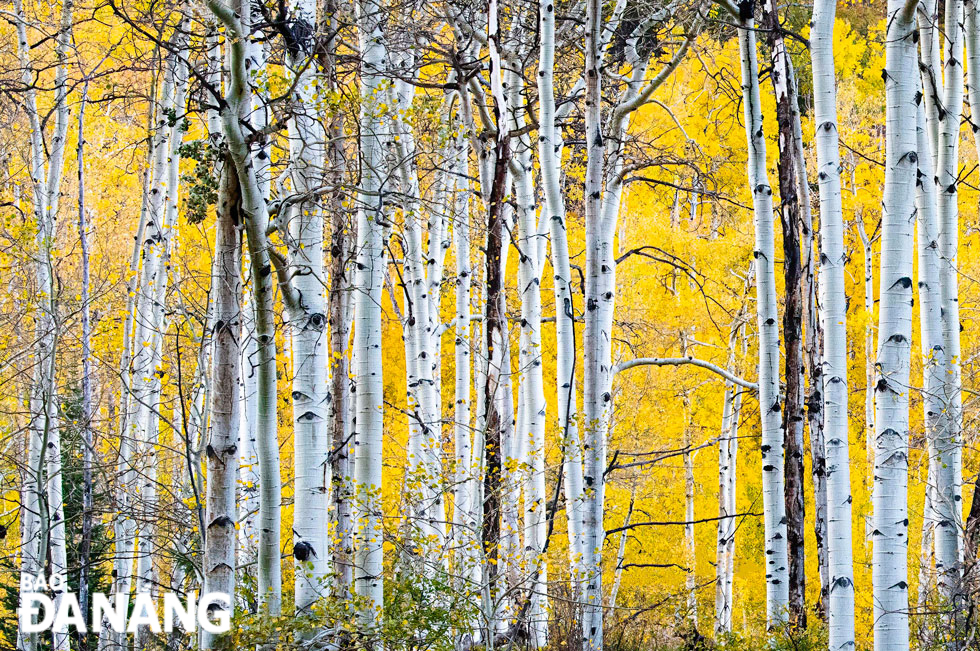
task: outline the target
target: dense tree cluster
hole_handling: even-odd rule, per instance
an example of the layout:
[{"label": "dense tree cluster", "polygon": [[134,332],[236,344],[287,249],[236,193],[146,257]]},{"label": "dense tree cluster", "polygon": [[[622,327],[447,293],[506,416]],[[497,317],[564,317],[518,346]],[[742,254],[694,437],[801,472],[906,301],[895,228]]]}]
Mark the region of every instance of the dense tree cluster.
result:
[{"label": "dense tree cluster", "polygon": [[[4,644],[19,651],[184,648],[453,649],[786,648],[969,649],[977,644],[979,500],[973,498],[977,283],[976,154],[980,147],[980,8],[971,0],[889,0],[885,3],[781,5],[773,0],[455,0],[393,3],[385,0],[15,1],[0,8],[0,270],[0,453]],[[107,618],[82,632],[57,619],[49,632],[26,630],[15,609],[38,575],[68,577],[45,585],[55,609],[73,599],[87,615],[95,595],[227,594],[232,631],[116,631]]]}]

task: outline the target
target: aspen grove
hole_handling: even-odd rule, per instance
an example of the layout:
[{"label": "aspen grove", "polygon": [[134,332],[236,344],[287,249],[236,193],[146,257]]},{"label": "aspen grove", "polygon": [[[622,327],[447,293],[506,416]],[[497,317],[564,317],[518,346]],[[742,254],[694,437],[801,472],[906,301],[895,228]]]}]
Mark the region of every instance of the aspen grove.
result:
[{"label": "aspen grove", "polygon": [[[854,649],[964,651],[980,648],[980,7],[976,0],[405,0],[0,0],[0,651],[129,651],[248,648],[395,651]],[[200,611],[174,615],[174,606],[196,603]]]}]

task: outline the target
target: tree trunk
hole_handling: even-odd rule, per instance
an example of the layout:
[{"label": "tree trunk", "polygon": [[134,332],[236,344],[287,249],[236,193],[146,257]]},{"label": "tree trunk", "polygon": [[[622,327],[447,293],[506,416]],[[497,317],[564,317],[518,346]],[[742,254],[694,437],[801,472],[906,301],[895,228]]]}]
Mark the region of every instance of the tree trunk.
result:
[{"label": "tree trunk", "polygon": [[[324,593],[328,559],[327,531],[329,474],[328,453],[331,447],[328,424],[328,335],[325,292],[327,281],[324,272],[324,222],[322,210],[316,198],[304,198],[289,206],[287,243],[293,272],[290,282],[292,291],[283,293],[290,329],[293,358],[292,388],[295,468],[293,548],[297,613],[307,613]],[[308,27],[305,33],[294,27],[290,48],[289,66],[296,77],[294,100],[304,109],[294,113],[289,123],[290,171],[294,193],[307,195],[322,185],[325,133],[315,114],[318,79],[307,53],[313,53],[313,27],[316,21],[314,3],[310,0],[298,0],[293,7],[293,20]]]},{"label": "tree trunk", "polygon": [[787,622],[789,603],[789,577],[786,539],[787,533],[784,492],[784,450],[779,389],[779,340],[776,297],[772,194],[766,171],[766,147],[762,124],[754,19],[749,15],[741,18],[739,28],[744,116],[748,149],[748,179],[752,194],[756,229],[757,316],[759,336],[759,398],[762,424],[763,494],[767,593],[766,602],[767,622],[771,628]]},{"label": "tree trunk", "polygon": [[[980,116],[980,5],[974,0],[967,0],[965,4],[965,38],[967,65],[967,86],[971,117],[975,120]],[[966,538],[964,548],[966,559],[976,559],[980,530],[980,489],[980,476],[978,476],[965,528]],[[980,151],[980,125],[973,124],[972,130],[976,150]]]},{"label": "tree trunk", "polygon": [[909,409],[908,389],[911,347],[913,224],[915,179],[917,169],[916,138],[916,110],[918,86],[915,74],[915,43],[912,37],[915,4],[902,0],[889,0],[885,76],[886,98],[886,173],[884,186],[880,293],[879,346],[876,368],[875,460],[873,504],[873,557],[874,635],[876,651],[904,651],[909,648],[907,546],[907,488]]},{"label": "tree trunk", "polygon": [[[954,609],[960,586],[960,558],[962,515],[961,497],[962,473],[961,429],[962,425],[961,348],[960,342],[958,241],[959,227],[957,187],[960,175],[958,154],[963,97],[964,67],[964,11],[963,0],[946,0],[944,11],[943,97],[939,119],[939,146],[936,155],[935,181],[937,192],[939,249],[943,262],[940,266],[941,315],[945,366],[943,395],[945,400],[944,421],[940,436],[936,440],[936,493],[935,497],[936,527],[935,555],[938,589],[949,610]],[[954,626],[946,631],[956,631]]]},{"label": "tree trunk", "polygon": [[602,571],[601,553],[603,541],[604,474],[606,463],[606,433],[611,404],[611,323],[614,306],[615,264],[612,238],[602,219],[604,144],[601,116],[602,93],[601,44],[602,4],[598,0],[587,0],[586,5],[585,46],[585,121],[586,163],[584,193],[586,232],[585,302],[583,411],[584,419],[584,442],[585,518],[583,533],[583,651],[599,651],[603,648]]},{"label": "tree trunk", "polygon": [[[215,228],[215,263],[210,295],[214,305],[213,352],[213,378],[215,390],[212,405],[210,437],[206,450],[207,460],[207,502],[203,594],[218,593],[229,595],[231,604],[215,604],[215,610],[234,610],[237,508],[236,495],[238,476],[238,441],[240,430],[239,393],[241,348],[241,244],[239,232],[241,221],[240,185],[234,166],[230,161],[223,165]],[[217,640],[214,634],[203,630],[201,646],[205,649],[213,649]]]},{"label": "tree trunk", "polygon": [[229,72],[224,105],[221,110],[222,129],[238,174],[242,198],[242,208],[248,245],[255,316],[255,335],[258,347],[256,358],[256,430],[260,475],[258,575],[259,606],[269,615],[278,615],[281,609],[280,521],[281,495],[278,437],[275,321],[271,251],[266,234],[269,224],[269,214],[265,196],[256,176],[256,168],[239,120],[248,105],[246,62],[247,53],[243,27],[243,5],[232,9],[219,0],[209,0],[208,7],[225,26],[228,50]]},{"label": "tree trunk", "polygon": [[539,7],[541,37],[538,80],[539,106],[539,154],[544,203],[542,219],[548,220],[551,238],[551,261],[554,291],[556,343],[557,424],[563,455],[563,481],[568,532],[570,573],[574,592],[578,592],[582,572],[581,561],[584,556],[583,520],[584,488],[581,439],[578,428],[575,314],[564,199],[560,184],[563,143],[562,135],[555,122],[554,58],[555,54],[555,5],[549,0],[541,0]]},{"label": "tree trunk", "polygon": [[780,198],[779,213],[782,228],[784,288],[783,336],[785,347],[785,375],[786,391],[782,425],[784,434],[785,476],[784,494],[787,535],[786,543],[789,559],[789,616],[792,624],[803,630],[806,626],[804,531],[805,527],[803,438],[804,418],[804,379],[802,326],[803,316],[803,266],[800,247],[801,214],[802,207],[798,190],[801,180],[797,174],[801,166],[797,160],[794,127],[796,93],[792,86],[792,66],[783,40],[777,7],[772,0],[763,3],[762,28],[766,31],[773,67],[771,78],[775,93],[778,130],[779,157],[777,166]]},{"label": "tree trunk", "polygon": [[[81,540],[79,550],[79,605],[82,613],[87,613],[90,596],[89,585],[93,524],[93,481],[94,445],[92,423],[93,414],[92,391],[93,376],[91,366],[90,283],[90,260],[85,198],[84,146],[85,142],[84,116],[88,91],[88,78],[83,83],[82,96],[79,102],[76,163],[78,175],[78,229],[81,253],[81,270],[82,278],[80,294],[82,334],[81,338],[82,354],[81,401],[82,457],[82,513]],[[83,640],[87,641],[87,635],[83,634]]]},{"label": "tree trunk", "polygon": [[837,122],[835,69],[833,55],[833,34],[837,0],[818,0],[813,8],[811,39],[811,56],[814,84],[815,130],[821,214],[820,257],[820,288],[821,322],[824,338],[823,372],[824,418],[823,424],[827,479],[827,489],[829,593],[827,597],[829,632],[829,649],[836,651],[854,647],[854,600],[850,472],[848,433],[847,347],[844,238]]},{"label": "tree trunk", "polygon": [[362,0],[357,4],[362,73],[360,78],[361,108],[361,179],[357,201],[357,248],[354,303],[355,352],[354,374],[356,383],[353,441],[355,446],[354,580],[356,593],[365,600],[360,615],[362,628],[370,635],[380,623],[383,598],[382,511],[381,503],[384,387],[382,378],[381,297],[386,265],[385,251],[389,225],[385,217],[385,197],[382,191],[384,159],[378,91],[384,80],[382,75],[386,59],[383,7],[374,0]]}]

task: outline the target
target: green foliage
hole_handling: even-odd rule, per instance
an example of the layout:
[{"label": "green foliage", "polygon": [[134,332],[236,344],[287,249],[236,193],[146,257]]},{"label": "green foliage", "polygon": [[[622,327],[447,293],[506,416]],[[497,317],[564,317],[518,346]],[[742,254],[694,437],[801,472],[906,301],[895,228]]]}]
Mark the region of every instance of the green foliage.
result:
[{"label": "green foliage", "polygon": [[798,629],[787,626],[760,635],[738,634],[731,634],[718,641],[716,648],[728,651],[756,651],[760,649],[767,649],[771,651],[822,651],[828,648],[826,624],[811,614],[808,620],[808,626],[804,629]]},{"label": "green foliage", "polygon": [[[64,502],[64,519],[66,532],[68,592],[78,594],[80,577],[84,480],[83,473],[82,409],[80,390],[69,391],[61,407],[62,483]],[[111,580],[108,561],[112,551],[106,528],[99,516],[107,507],[107,498],[96,479],[93,494],[93,508],[94,512],[88,581],[89,594],[110,591]],[[0,651],[16,649],[17,627],[17,610],[19,599],[19,570],[13,557],[5,557],[0,562],[0,601],[4,614],[0,621]],[[77,651],[91,651],[97,647],[97,635],[78,635],[72,642],[72,648]],[[40,635],[40,650],[51,648],[51,635]],[[0,528],[3,536],[8,535],[7,526],[17,526],[5,522]],[[45,576],[49,575],[51,570],[45,569]]]},{"label": "green foliage", "polygon": [[239,609],[233,621],[232,630],[221,642],[222,648],[239,649],[274,643],[277,649],[321,648],[335,645],[348,651],[371,648],[382,648],[392,651],[453,651],[457,625],[461,622],[476,621],[475,605],[468,599],[462,599],[452,584],[452,578],[442,574],[432,577],[419,576],[411,571],[386,577],[381,629],[369,639],[360,630],[357,614],[365,603],[359,595],[345,599],[326,598],[315,606],[311,614],[300,616],[288,615],[269,617],[261,613],[246,613]]},{"label": "green foliage", "polygon": [[181,182],[185,189],[184,196],[184,211],[188,222],[192,224],[201,223],[207,218],[210,208],[216,204],[218,196],[219,176],[217,172],[217,163],[222,157],[222,152],[209,141],[205,139],[185,142],[179,147],[178,152],[182,158],[192,160],[196,162],[192,170],[181,176]]}]

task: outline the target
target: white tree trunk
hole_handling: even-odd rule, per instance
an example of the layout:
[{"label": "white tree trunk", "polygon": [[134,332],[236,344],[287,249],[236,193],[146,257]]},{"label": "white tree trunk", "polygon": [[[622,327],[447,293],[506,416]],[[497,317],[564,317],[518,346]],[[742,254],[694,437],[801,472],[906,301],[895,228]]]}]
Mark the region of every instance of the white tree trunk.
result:
[{"label": "white tree trunk", "polygon": [[[171,115],[183,118],[187,81],[186,46],[183,39],[176,41],[177,51],[173,58],[172,96],[164,99],[170,103],[160,115],[160,127],[168,130],[164,146],[158,152],[152,193],[142,282],[137,342],[139,346],[134,355],[134,374],[133,387],[137,408],[132,437],[137,445],[141,487],[139,491],[140,517],[136,555],[137,593],[154,594],[158,585],[154,556],[158,502],[158,464],[157,449],[159,445],[162,381],[161,376],[163,339],[167,328],[166,305],[170,266],[178,218],[179,165],[180,157],[178,150],[182,137],[180,120],[173,126],[167,125]],[[142,626],[137,635],[137,644],[147,644],[148,629]]]},{"label": "white tree trunk", "polygon": [[[257,370],[256,365],[259,349],[255,331],[254,305],[250,289],[246,288],[243,295],[242,311],[241,360],[241,372],[242,402],[240,420],[239,445],[239,545],[238,565],[246,567],[246,572],[254,576],[255,572],[252,566],[257,560],[257,546],[259,538],[258,524],[260,473],[257,434],[258,401]],[[246,278],[250,275],[247,271],[242,273]]]},{"label": "white tree trunk", "polygon": [[[716,565],[715,635],[724,635],[732,632],[735,534],[737,528],[736,509],[738,433],[744,389],[726,381],[719,441],[719,516],[717,534]],[[745,349],[744,316],[740,311],[729,338],[729,368],[734,360],[736,347],[740,339]],[[750,289],[753,271],[750,267],[746,280],[746,291]]]},{"label": "white tree trunk", "polygon": [[886,171],[883,201],[879,334],[876,381],[875,448],[873,542],[874,643],[876,651],[904,651],[909,648],[907,570],[907,481],[909,418],[909,376],[911,351],[912,277],[914,197],[917,166],[916,125],[917,84],[915,46],[912,36],[915,4],[902,0],[889,0],[885,75],[886,98]]},{"label": "white tree trunk", "polygon": [[[22,70],[22,80],[26,88],[25,104],[30,125],[30,167],[36,235],[35,279],[38,302],[35,319],[36,361],[31,388],[27,451],[29,467],[23,489],[21,574],[35,576],[48,569],[52,573],[64,573],[67,565],[66,556],[62,492],[61,453],[56,376],[56,352],[58,332],[57,299],[55,295],[54,256],[58,202],[63,172],[64,154],[68,123],[66,60],[71,39],[73,2],[69,0],[62,4],[61,26],[56,39],[57,66],[55,73],[54,128],[46,155],[41,117],[38,111],[35,74],[33,69],[27,33],[27,22],[21,1],[16,0],[14,9],[18,54]],[[18,634],[18,649],[34,651],[38,643],[37,634]],[[54,631],[54,648],[59,651],[68,651],[69,640],[66,628]],[[63,591],[55,593],[55,608],[62,603]],[[45,558],[50,558],[50,565],[45,569]]]},{"label": "white tree trunk", "polygon": [[381,334],[381,297],[386,264],[386,242],[389,226],[385,217],[385,204],[382,192],[384,151],[379,91],[387,57],[383,28],[384,8],[374,0],[362,0],[357,4],[359,41],[361,50],[361,180],[357,202],[357,247],[354,318],[356,356],[354,366],[357,389],[355,396],[356,429],[352,432],[355,445],[355,590],[365,601],[360,613],[361,623],[368,633],[380,624],[383,596],[382,515],[381,492],[382,483],[383,397]]},{"label": "white tree trunk", "polygon": [[[432,285],[441,274],[439,266],[426,264],[439,252],[425,249],[422,223],[421,196],[415,163],[415,144],[410,126],[405,124],[396,113],[391,122],[395,134],[394,145],[399,161],[396,170],[401,192],[405,219],[403,245],[404,252],[403,275],[405,299],[404,321],[410,438],[412,447],[418,458],[409,460],[414,476],[409,485],[418,487],[417,495],[408,496],[418,510],[419,533],[423,542],[420,557],[428,573],[444,567],[445,557],[446,521],[441,453],[441,402],[437,393],[438,385],[435,363],[438,358],[435,328],[439,311],[439,294]],[[414,86],[407,83],[389,86],[388,97],[398,110],[410,111],[414,97]]]},{"label": "white tree trunk", "polygon": [[265,196],[256,176],[256,167],[241,128],[240,119],[249,105],[245,59],[247,54],[240,6],[229,7],[220,0],[209,0],[208,7],[225,26],[228,50],[229,76],[221,115],[222,129],[239,177],[249,254],[255,310],[255,336],[259,345],[255,361],[257,380],[256,430],[260,475],[258,576],[259,605],[269,615],[277,615],[281,609],[281,555],[279,545],[280,533],[281,487],[279,461],[277,403],[276,354],[272,274],[272,253],[266,234],[270,220]]},{"label": "white tree trunk", "polygon": [[[328,347],[324,262],[324,218],[316,198],[305,198],[289,206],[287,243],[293,272],[290,282],[293,291],[283,293],[290,329],[293,359],[292,397],[293,407],[295,486],[294,491],[293,552],[295,564],[295,601],[297,613],[308,613],[313,605],[324,593],[328,562],[327,525],[330,438],[328,425],[329,387],[327,379]],[[316,114],[318,85],[317,64],[308,60],[315,49],[313,40],[317,9],[311,0],[297,0],[292,3],[293,39],[289,60],[291,71],[296,76],[294,98],[301,109],[295,112],[289,122],[290,174],[293,192],[306,196],[321,185],[325,158],[325,132]]]},{"label": "white tree trunk", "polygon": [[[874,366],[876,354],[874,338],[874,301],[873,244],[876,238],[866,232],[863,215],[858,214],[856,220],[859,237],[862,244],[864,281],[864,311],[866,322],[864,331],[865,359],[865,413],[864,424],[866,457],[870,466],[872,462],[874,446],[875,388],[874,380],[875,376]],[[857,194],[854,185],[854,177],[852,173],[852,193]],[[871,473],[864,473],[864,477],[869,478]]]},{"label": "white tree trunk", "polygon": [[563,138],[555,123],[554,61],[555,51],[555,5],[548,0],[541,0],[539,8],[541,38],[538,81],[539,105],[539,154],[544,202],[541,220],[547,220],[551,237],[551,262],[553,277],[556,329],[556,348],[557,423],[563,452],[563,481],[568,532],[570,571],[575,592],[581,577],[581,564],[584,554],[583,524],[584,488],[581,441],[578,429],[576,352],[574,322],[575,315],[564,202],[560,184]]},{"label": "white tree trunk", "polygon": [[959,226],[957,192],[960,171],[958,153],[963,97],[964,67],[964,40],[963,35],[964,13],[963,0],[946,0],[944,14],[943,90],[942,109],[939,115],[939,137],[935,176],[938,212],[938,246],[943,263],[940,267],[941,315],[945,356],[944,391],[945,407],[943,428],[935,443],[937,456],[935,501],[936,525],[935,558],[939,593],[947,602],[947,607],[952,607],[960,582],[960,551],[962,524],[961,489],[962,477],[961,440],[962,416],[960,324],[958,296],[958,244]]},{"label": "white tree trunk", "polygon": [[[521,136],[513,167],[518,229],[517,248],[519,252],[518,285],[521,295],[521,343],[519,361],[521,372],[521,406],[517,432],[518,448],[515,459],[524,469],[524,528],[525,572],[530,576],[527,620],[531,648],[540,648],[547,645],[547,564],[543,554],[547,527],[546,512],[544,440],[547,411],[544,388],[541,330],[542,311],[540,281],[546,242],[540,227],[534,204],[532,155],[532,147],[526,136]],[[512,75],[510,85],[513,99],[517,101],[524,87],[519,75]],[[511,127],[519,131],[525,126],[524,117],[517,117]]]},{"label": "white tree trunk", "polygon": [[771,627],[786,623],[789,596],[783,470],[784,461],[779,386],[779,339],[775,282],[774,235],[772,192],[766,173],[766,146],[762,125],[754,20],[750,17],[741,21],[739,28],[744,118],[748,148],[748,179],[753,198],[756,236],[755,250],[757,281],[757,315],[759,338],[759,398],[762,426],[763,489],[767,593],[766,602],[767,622]]},{"label": "white tree trunk", "polygon": [[947,486],[952,489],[952,467],[939,471],[940,455],[937,454],[943,433],[945,400],[944,396],[945,352],[943,344],[942,316],[941,269],[943,262],[939,246],[938,202],[935,184],[929,181],[932,174],[934,157],[924,108],[920,105],[917,112],[917,147],[918,163],[916,189],[919,310],[923,372],[923,392],[922,397],[928,456],[928,470],[923,514],[922,543],[920,553],[920,574],[918,601],[924,606],[929,597],[933,578],[931,565],[933,544],[941,539],[941,535],[936,529],[941,508],[935,499],[938,493],[940,473],[945,475]]},{"label": "white tree trunk", "polygon": [[828,613],[829,627],[829,648],[834,651],[854,647],[854,599],[850,472],[848,433],[847,349],[844,234],[838,142],[835,71],[833,53],[833,34],[837,0],[817,0],[813,10],[811,38],[811,59],[813,68],[815,121],[821,224],[820,304],[822,308],[821,321],[824,337],[823,373],[824,419],[823,423],[827,478],[829,593]]}]

